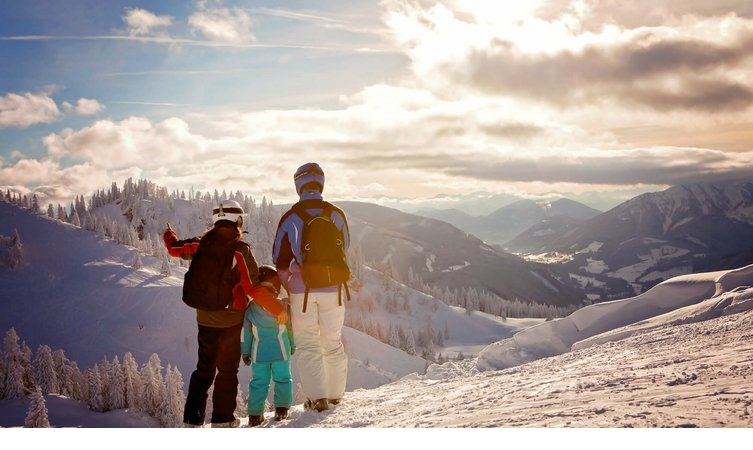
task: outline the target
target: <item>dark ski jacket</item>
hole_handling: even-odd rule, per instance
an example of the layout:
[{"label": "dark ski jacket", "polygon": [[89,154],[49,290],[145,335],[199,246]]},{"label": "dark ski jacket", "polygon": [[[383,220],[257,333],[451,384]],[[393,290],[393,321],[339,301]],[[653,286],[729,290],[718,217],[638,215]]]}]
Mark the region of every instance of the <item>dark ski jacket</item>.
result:
[{"label": "dark ski jacket", "polygon": [[[275,317],[283,311],[283,306],[263,287],[258,284],[259,269],[255,259],[248,244],[241,240],[237,240],[234,257],[234,269],[240,273],[239,282],[233,290],[236,308],[217,311],[208,311],[197,309],[197,321],[200,325],[217,328],[226,328],[243,323],[245,306],[247,305],[246,296],[252,297],[253,301],[270,313]],[[178,240],[177,235],[169,229],[162,236],[169,255],[190,261],[198,249],[201,236],[182,240]],[[232,226],[216,225],[218,232],[229,239],[233,239],[236,232]]]}]

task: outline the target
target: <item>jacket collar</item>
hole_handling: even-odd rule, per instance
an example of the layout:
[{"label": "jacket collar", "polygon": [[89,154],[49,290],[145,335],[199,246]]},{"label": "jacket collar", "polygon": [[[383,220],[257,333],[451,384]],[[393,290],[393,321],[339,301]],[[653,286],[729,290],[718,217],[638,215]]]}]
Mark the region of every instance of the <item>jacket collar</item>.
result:
[{"label": "jacket collar", "polygon": [[299,199],[300,201],[307,200],[315,199],[316,200],[323,200],[322,194],[319,191],[315,190],[308,190],[303,192],[302,192]]}]

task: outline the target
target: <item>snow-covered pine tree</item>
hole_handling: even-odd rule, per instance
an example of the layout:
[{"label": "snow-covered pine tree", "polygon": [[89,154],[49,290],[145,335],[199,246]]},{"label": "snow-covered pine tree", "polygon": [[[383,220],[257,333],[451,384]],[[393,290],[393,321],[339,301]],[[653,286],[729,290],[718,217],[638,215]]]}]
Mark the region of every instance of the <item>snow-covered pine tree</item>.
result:
[{"label": "snow-covered pine tree", "polygon": [[103,357],[98,366],[99,372],[100,386],[102,398],[103,411],[108,411],[112,409],[112,405],[110,403],[110,397],[111,379],[110,375],[111,365],[106,356]]},{"label": "snow-covered pine tree", "polygon": [[141,371],[140,376],[143,389],[140,404],[143,411],[154,417],[158,417],[159,411],[164,399],[166,389],[164,383],[161,373],[162,368],[159,356],[155,353],[153,353],[148,363],[144,365]]},{"label": "snow-covered pine tree", "polygon": [[30,396],[30,403],[26,415],[24,425],[25,428],[49,428],[51,427],[46,406],[44,397],[39,386],[37,386]]},{"label": "snow-covered pine tree", "polygon": [[126,407],[125,402],[125,375],[123,369],[116,354],[110,367],[110,374],[109,372],[110,387],[106,392],[109,397],[107,402],[111,410],[122,409]]},{"label": "snow-covered pine tree", "polygon": [[22,363],[21,365],[22,352],[18,342],[18,337],[14,328],[10,328],[5,335],[3,345],[3,352],[2,356],[4,369],[3,390],[0,396],[3,399],[14,399],[21,398],[25,395],[24,390],[23,377],[24,373]]},{"label": "snow-covered pine tree", "polygon": [[36,194],[33,194],[32,197],[30,207],[31,210],[36,213],[40,212],[40,209],[39,200]]},{"label": "snow-covered pine tree", "polygon": [[133,269],[138,270],[142,269],[143,267],[143,263],[141,257],[141,253],[137,251],[134,255],[131,265]]},{"label": "snow-covered pine tree", "polygon": [[23,380],[25,393],[33,392],[36,386],[34,370],[31,360],[32,360],[32,351],[25,341],[21,344],[21,364],[23,371]]},{"label": "snow-covered pine tree", "polygon": [[172,271],[170,262],[167,255],[166,251],[164,252],[163,252],[161,269],[160,270],[161,275],[166,276],[170,276],[172,275]]},{"label": "snow-covered pine tree", "polygon": [[138,364],[130,352],[126,352],[123,359],[125,400],[125,408],[138,408],[139,404],[138,401],[141,395],[141,386],[138,368]]},{"label": "snow-covered pine tree", "polygon": [[398,327],[394,325],[390,324],[388,342],[389,345],[395,348],[401,348],[400,345],[400,338],[398,332]]},{"label": "snow-covered pine tree", "polygon": [[88,404],[90,409],[97,412],[105,412],[105,406],[102,394],[102,388],[100,376],[100,370],[97,364],[92,368],[86,370],[86,377],[88,385]]},{"label": "snow-covered pine tree", "polygon": [[55,369],[51,348],[46,345],[39,345],[34,361],[35,377],[37,385],[41,390],[42,394],[59,394],[60,390],[57,372]]},{"label": "snow-covered pine tree", "polygon": [[411,330],[408,330],[406,334],[407,334],[406,338],[405,349],[404,349],[408,354],[413,355],[417,355],[417,352],[418,353],[416,348],[415,339]]},{"label": "snow-covered pine tree", "polygon": [[61,394],[68,395],[63,393],[63,389],[65,373],[65,366],[68,362],[63,349],[59,349],[52,352],[53,365],[56,373]]},{"label": "snow-covered pine tree", "polygon": [[64,381],[62,387],[64,390],[63,395],[82,401],[86,401],[87,397],[82,389],[83,379],[84,377],[75,361],[67,361],[64,370],[65,374],[63,378]]},{"label": "snow-covered pine tree", "polygon": [[63,207],[58,202],[56,218],[61,221],[66,222],[67,222],[68,218],[67,213]]},{"label": "snow-covered pine tree", "polygon": [[17,229],[15,228],[11,237],[10,244],[5,252],[5,256],[1,262],[0,260],[0,267],[6,267],[13,269],[20,266],[23,261],[23,245]]},{"label": "snow-covered pine tree", "polygon": [[183,393],[183,381],[182,376],[177,367],[171,368],[169,363],[166,370],[166,395],[162,407],[160,408],[161,414],[160,421],[164,427],[173,428],[178,428],[182,426],[183,420],[183,409],[185,401],[185,397]]},{"label": "snow-covered pine tree", "polygon": [[71,214],[69,218],[71,224],[77,227],[81,227],[81,221],[78,212],[74,209],[72,214]]}]

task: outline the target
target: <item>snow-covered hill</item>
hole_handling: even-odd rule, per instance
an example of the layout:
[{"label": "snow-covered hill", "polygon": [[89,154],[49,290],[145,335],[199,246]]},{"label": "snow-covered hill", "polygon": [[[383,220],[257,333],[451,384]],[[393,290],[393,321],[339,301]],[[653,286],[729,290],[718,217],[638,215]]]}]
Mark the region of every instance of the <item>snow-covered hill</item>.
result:
[{"label": "snow-covered hill", "polygon": [[[750,388],[753,361],[753,265],[732,271],[699,274],[666,283],[643,296],[607,303],[600,308],[585,308],[572,316],[524,330],[513,337],[490,346],[478,358],[430,366],[425,375],[414,373],[373,389],[360,389],[346,393],[343,403],[322,413],[303,411],[301,404],[293,406],[288,422],[265,421],[263,427],[409,428],[570,427],[599,428],[717,427],[753,428],[753,392]],[[709,434],[672,434],[666,444],[685,448],[708,448]],[[7,425],[9,418],[23,416],[24,401],[0,401],[0,424]],[[51,422],[62,411],[78,411],[78,406],[49,397]],[[76,414],[81,427],[102,426],[101,413]],[[530,351],[528,361],[509,359],[509,342],[515,342],[518,356]],[[629,434],[626,448],[633,448],[644,435]],[[537,351],[554,343],[549,358]],[[736,433],[737,443],[746,442],[750,435]],[[128,416],[127,427],[138,423],[139,416]],[[571,346],[557,345],[582,338]],[[656,434],[646,445],[656,445]],[[734,439],[729,434],[715,438]],[[620,325],[635,320],[625,328]]]},{"label": "snow-covered hill", "polygon": [[[348,391],[342,404],[323,413],[303,411],[301,404],[294,405],[290,420],[282,422],[266,421],[265,427],[753,427],[751,380],[753,369],[753,265],[736,269],[675,277],[641,295],[585,307],[565,318],[548,321],[502,321],[496,318],[449,307],[366,268],[348,311],[351,321],[370,319],[373,328],[401,324],[420,333],[429,324],[438,332],[447,322],[447,336],[440,351],[481,348],[478,356],[429,366],[424,373],[425,361],[394,348],[361,332],[345,328],[345,342],[351,359]],[[0,235],[11,236],[16,229],[23,244],[21,266],[0,271],[0,328],[12,326],[31,347],[43,343],[66,350],[66,355],[84,366],[126,350],[141,355],[159,352],[164,365],[177,364],[186,375],[194,364],[193,316],[179,300],[180,268],[173,267],[175,276],[160,275],[161,260],[144,256],[142,269],[130,268],[134,249],[101,239],[94,234],[0,202]],[[52,426],[157,426],[155,421],[133,411],[90,412],[74,400],[47,395]],[[0,400],[0,426],[20,426],[29,400]]]}]

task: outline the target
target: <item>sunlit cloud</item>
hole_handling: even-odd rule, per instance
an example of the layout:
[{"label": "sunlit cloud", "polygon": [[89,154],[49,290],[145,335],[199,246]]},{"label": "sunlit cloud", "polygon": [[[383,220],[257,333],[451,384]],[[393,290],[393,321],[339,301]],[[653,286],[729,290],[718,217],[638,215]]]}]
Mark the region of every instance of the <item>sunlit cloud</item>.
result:
[{"label": "sunlit cloud", "polygon": [[75,106],[68,102],[63,102],[61,105],[66,112],[73,112],[79,115],[87,116],[90,115],[95,115],[105,110],[105,106],[98,102],[97,100],[93,99],[80,98],[77,102]]},{"label": "sunlit cloud", "polygon": [[36,124],[53,122],[59,119],[61,113],[55,101],[45,92],[32,93],[31,91],[24,93],[8,93],[0,97],[0,128],[5,127],[10,127],[25,128]]},{"label": "sunlit cloud", "polygon": [[250,15],[245,11],[239,8],[210,8],[199,4],[199,10],[191,15],[188,19],[188,23],[194,33],[201,35],[212,41],[224,42],[234,44],[253,43],[256,39],[251,29],[252,23]]},{"label": "sunlit cloud", "polygon": [[164,28],[172,24],[173,17],[169,16],[159,16],[146,10],[139,8],[128,8],[122,19],[127,25],[130,36],[149,36],[158,33],[164,33]]}]

